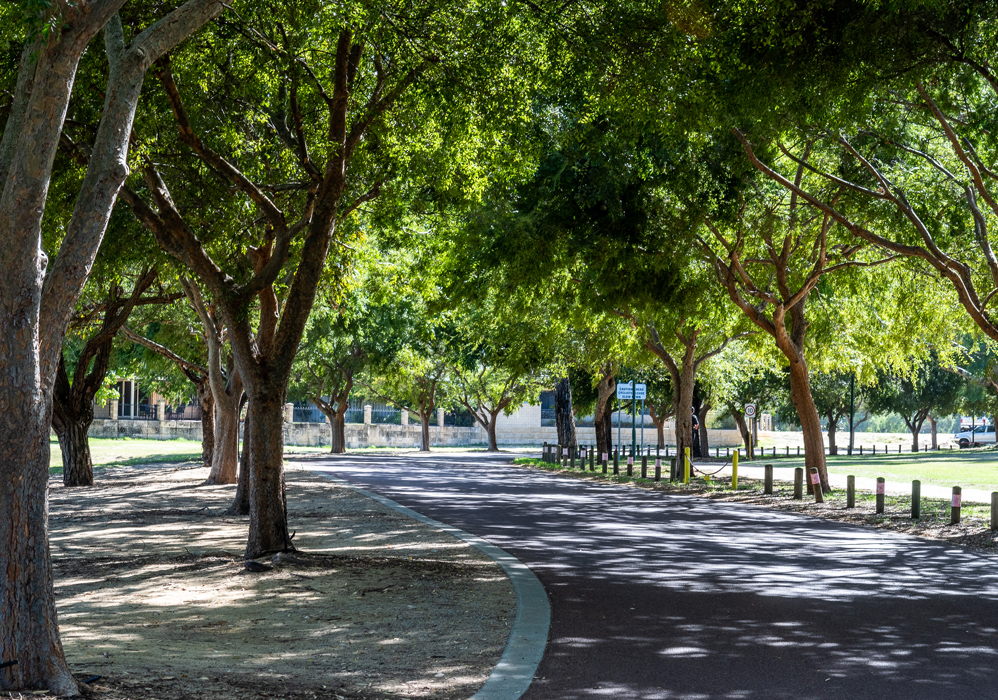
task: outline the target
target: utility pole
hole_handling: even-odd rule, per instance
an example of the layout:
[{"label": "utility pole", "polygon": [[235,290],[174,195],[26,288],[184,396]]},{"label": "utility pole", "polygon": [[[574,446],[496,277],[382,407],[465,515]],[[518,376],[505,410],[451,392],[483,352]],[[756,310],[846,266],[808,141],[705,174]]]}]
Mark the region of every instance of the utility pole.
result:
[{"label": "utility pole", "polygon": [[851,376],[850,385],[850,413],[849,422],[850,434],[848,450],[848,455],[851,456],[853,452],[854,442],[854,415],[855,411],[854,400],[855,376],[855,372],[853,372]]}]

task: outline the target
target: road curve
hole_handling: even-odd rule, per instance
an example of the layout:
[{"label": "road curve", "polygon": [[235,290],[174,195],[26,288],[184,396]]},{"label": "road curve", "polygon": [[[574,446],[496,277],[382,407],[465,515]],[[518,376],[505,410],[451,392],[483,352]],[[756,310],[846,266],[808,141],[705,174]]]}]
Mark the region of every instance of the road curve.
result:
[{"label": "road curve", "polygon": [[560,478],[503,463],[506,458],[477,455],[341,455],[308,461],[308,468],[328,472],[434,518],[480,536],[517,557],[534,571],[549,593],[552,609],[549,645],[525,700],[612,697],[656,700],[857,698],[913,700],[956,696],[964,700],[998,697],[998,557],[969,553],[946,544],[763,508]]}]

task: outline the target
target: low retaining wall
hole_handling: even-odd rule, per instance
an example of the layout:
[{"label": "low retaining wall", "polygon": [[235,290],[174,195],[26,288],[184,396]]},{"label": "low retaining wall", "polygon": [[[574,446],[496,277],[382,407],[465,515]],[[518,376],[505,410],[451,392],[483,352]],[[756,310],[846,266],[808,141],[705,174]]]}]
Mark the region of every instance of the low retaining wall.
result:
[{"label": "low retaining wall", "polygon": [[[100,438],[186,439],[199,441],[203,438],[201,421],[155,421],[94,419],[88,435]],[[420,425],[362,424],[347,423],[345,427],[347,448],[381,447],[420,447],[421,429]],[[496,439],[500,446],[541,446],[544,442],[557,443],[557,429],[553,427],[530,427],[522,425],[504,425],[500,423]],[[482,446],[487,444],[487,433],[480,427],[430,426],[431,446]],[[329,446],[332,442],[328,423],[286,423],[284,425],[284,444],[299,446]],[[733,447],[741,444],[741,436],[736,430],[708,430],[710,447]],[[595,428],[581,426],[577,430],[578,442],[582,444],[595,444]],[[657,441],[656,430],[645,428],[644,445],[655,445]],[[622,426],[621,435],[623,444],[630,444],[630,426]],[[674,432],[668,429],[665,434],[666,444],[674,445]],[[614,425],[613,440],[617,442],[617,431]],[[640,441],[640,427],[637,432]]]},{"label": "low retaining wall", "polygon": [[[151,421],[95,419],[89,428],[89,437],[105,438],[182,439],[200,441],[202,437],[202,423],[198,421]],[[385,447],[419,447],[421,443],[421,429],[420,425],[348,424],[344,428],[348,448],[358,448],[374,446]],[[330,426],[326,423],[286,423],[284,425],[284,444],[298,446],[331,446]],[[483,445],[487,443],[486,433],[481,428],[476,427],[430,426],[431,446],[460,446]]]}]

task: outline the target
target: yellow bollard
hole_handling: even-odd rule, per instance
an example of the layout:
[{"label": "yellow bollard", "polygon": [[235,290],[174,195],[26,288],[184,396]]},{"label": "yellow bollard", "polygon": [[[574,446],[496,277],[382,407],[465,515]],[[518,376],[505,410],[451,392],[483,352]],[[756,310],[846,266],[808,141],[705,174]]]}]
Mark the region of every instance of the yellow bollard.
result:
[{"label": "yellow bollard", "polygon": [[684,451],[685,452],[684,467],[684,479],[683,484],[690,484],[691,467],[690,456],[690,448],[686,447]]},{"label": "yellow bollard", "polygon": [[732,466],[732,489],[737,491],[738,485],[738,451],[733,455]]}]

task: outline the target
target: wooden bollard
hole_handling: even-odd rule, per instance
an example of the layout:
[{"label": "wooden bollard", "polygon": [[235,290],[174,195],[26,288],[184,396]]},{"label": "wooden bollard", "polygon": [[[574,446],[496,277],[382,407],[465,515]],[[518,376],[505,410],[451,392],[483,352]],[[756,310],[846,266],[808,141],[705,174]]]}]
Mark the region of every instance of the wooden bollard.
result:
[{"label": "wooden bollard", "polygon": [[620,472],[619,471],[619,449],[615,449],[613,456],[613,475],[617,476]]},{"label": "wooden bollard", "polygon": [[815,503],[823,503],[823,497],[819,473],[817,467],[810,467],[810,481],[815,498]]},{"label": "wooden bollard", "polygon": [[647,455],[642,453],[641,460],[641,478],[646,480],[647,476]]},{"label": "wooden bollard", "polygon": [[787,445],[786,448],[786,456],[789,457],[789,445]]},{"label": "wooden bollard", "polygon": [[800,454],[800,446],[797,446],[797,455],[799,458]]},{"label": "wooden bollard", "polygon": [[861,444],[859,447],[859,454],[862,455],[863,455],[863,447]]},{"label": "wooden bollard", "polygon": [[546,440],[543,444],[542,453],[542,462],[549,462],[548,451],[548,444]]},{"label": "wooden bollard", "polygon": [[855,508],[855,475],[847,475],[847,508]]},{"label": "wooden bollard", "polygon": [[793,499],[798,500],[802,500],[803,496],[803,485],[804,469],[798,466],[794,471],[794,484]]},{"label": "wooden bollard", "polygon": [[991,497],[991,531],[998,531],[998,492],[992,492]]},{"label": "wooden bollard", "polygon": [[764,494],[769,495],[773,493],[773,464],[764,464]]},{"label": "wooden bollard", "polygon": [[626,474],[629,478],[633,476],[634,453],[633,448],[627,456]]},{"label": "wooden bollard", "polygon": [[726,458],[729,457],[730,457],[730,447],[726,447]]},{"label": "wooden bollard", "polygon": [[882,477],[878,477],[876,481],[876,514],[884,514],[885,494],[885,479]]},{"label": "wooden bollard", "polygon": [[673,457],[674,458],[670,458],[670,481],[675,482],[678,478],[678,473],[677,458]]},{"label": "wooden bollard", "polygon": [[570,456],[570,468],[574,471],[576,468],[576,449],[573,447],[569,448]]},{"label": "wooden bollard", "polygon": [[952,491],[951,512],[951,525],[959,524],[961,517],[961,511],[962,489],[958,486],[954,486]]},{"label": "wooden bollard", "polygon": [[738,485],[738,456],[737,451],[732,460],[732,489],[737,491]]},{"label": "wooden bollard", "polygon": [[589,452],[589,471],[594,473],[595,469],[595,457],[596,447],[591,445]]},{"label": "wooden bollard", "polygon": [[602,466],[602,474],[606,475],[608,471],[608,455],[607,451],[602,453],[602,458],[601,462]]},{"label": "wooden bollard", "polygon": [[655,462],[655,474],[654,479],[657,483],[661,481],[661,458],[656,455]]},{"label": "wooden bollard", "polygon": [[912,483],[911,512],[911,518],[916,520],[920,518],[920,507],[921,503],[920,490],[920,480],[913,480]]}]

